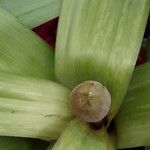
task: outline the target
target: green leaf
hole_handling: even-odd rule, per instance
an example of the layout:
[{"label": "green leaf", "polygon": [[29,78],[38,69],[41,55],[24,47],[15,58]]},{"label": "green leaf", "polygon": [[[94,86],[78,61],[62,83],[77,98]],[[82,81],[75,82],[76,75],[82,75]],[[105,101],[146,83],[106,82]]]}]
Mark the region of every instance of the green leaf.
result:
[{"label": "green leaf", "polygon": [[148,57],[148,61],[150,61],[150,36],[148,39],[148,47],[147,45],[148,49],[148,53],[147,55]]},{"label": "green leaf", "polygon": [[34,33],[19,23],[16,19],[6,12],[4,10],[0,9],[0,70],[6,71],[12,73],[13,73],[24,76],[28,76],[37,77],[41,78],[54,80],[55,79],[54,74],[54,55],[51,48],[42,40]]},{"label": "green leaf", "polygon": [[65,85],[72,88],[82,82],[86,80],[94,80],[100,82],[107,87],[112,97],[112,104],[108,116],[109,121],[114,117],[118,110],[126,93],[128,86],[134,67],[141,44],[143,35],[149,12],[150,4],[150,0],[81,0],[64,0],[62,6],[62,10],[60,16],[56,48],[56,75],[58,80]]},{"label": "green leaf", "polygon": [[76,119],[76,120],[71,121],[67,127],[63,132],[60,137],[57,141],[53,148],[53,150],[100,150],[108,150],[109,144],[109,137],[105,128],[101,127],[103,128],[99,130],[94,131],[96,130],[90,129],[90,127],[88,125]]},{"label": "green leaf", "polygon": [[23,138],[6,137],[0,137],[0,149],[3,150],[34,150],[32,149],[32,145],[31,141],[28,140]]},{"label": "green leaf", "polygon": [[56,142],[57,141],[54,141],[50,142],[50,143],[47,149],[48,150],[52,150],[54,145]]},{"label": "green leaf", "polygon": [[41,140],[37,140],[36,138],[36,140],[28,138],[12,137],[4,136],[0,136],[0,149],[3,150],[45,150],[49,144],[50,143]]},{"label": "green leaf", "polygon": [[[37,139],[34,139],[26,138],[26,140],[30,141],[32,145],[32,150],[46,150],[49,145],[50,143],[51,145],[52,141],[49,142]],[[19,136],[19,138],[20,138],[20,137]]]},{"label": "green leaf", "polygon": [[113,130],[113,132],[110,132],[109,135],[109,143],[110,141],[109,146],[109,150],[116,150],[117,148],[117,142],[116,138],[116,134]]},{"label": "green leaf", "polygon": [[1,7],[9,12],[13,15],[17,17],[21,22],[31,28],[38,26],[43,23],[52,19],[58,16],[60,11],[62,0],[0,0],[0,7]]},{"label": "green leaf", "polygon": [[132,78],[131,84],[123,104],[120,109],[116,117],[115,122],[117,130],[118,142],[118,148],[125,148],[132,147],[145,146],[150,145],[150,129],[149,131],[150,123],[150,63],[146,63],[146,64],[139,66],[135,71]]},{"label": "green leaf", "polygon": [[72,112],[71,114],[68,100],[69,90],[63,86],[57,83],[51,81],[39,79],[28,77],[22,77],[1,72],[0,73],[0,130],[0,135],[13,136],[27,137],[36,138],[40,138],[45,140],[56,139],[60,134],[66,125],[72,118]]}]

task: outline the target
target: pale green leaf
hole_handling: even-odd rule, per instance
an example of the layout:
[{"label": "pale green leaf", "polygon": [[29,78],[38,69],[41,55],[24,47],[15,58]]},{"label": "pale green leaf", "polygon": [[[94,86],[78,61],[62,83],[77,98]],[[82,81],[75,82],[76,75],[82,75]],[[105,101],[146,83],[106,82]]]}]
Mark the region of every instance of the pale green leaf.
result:
[{"label": "pale green leaf", "polygon": [[16,19],[6,12],[4,10],[0,9],[0,70],[6,71],[12,73],[13,73],[24,76],[30,76],[54,80],[54,53],[52,52],[52,48],[51,48],[41,39],[34,33],[19,23]]},{"label": "pale green leaf", "polygon": [[56,143],[53,148],[53,150],[108,150],[109,146],[109,137],[105,128],[102,127],[100,130],[96,130],[90,129],[90,127],[86,124],[76,119],[76,120],[71,121],[67,127],[63,132],[60,137]]},{"label": "pale green leaf", "polygon": [[68,97],[70,91],[66,88],[57,83],[51,81],[39,79],[28,77],[22,77],[5,73],[0,71],[0,130],[0,135],[25,137],[40,138],[45,140],[56,139],[60,134],[68,122],[72,118],[72,114],[70,110],[69,104]]},{"label": "pale green leaf", "polygon": [[13,15],[17,17],[19,21],[31,28],[35,27],[58,16],[60,11],[62,0],[0,0],[0,7],[1,7],[9,12]]},{"label": "pale green leaf", "polygon": [[132,78],[131,84],[123,104],[122,105],[116,117],[115,122],[117,130],[118,142],[118,148],[126,148],[150,145],[150,129],[149,131],[150,123],[150,63],[146,63],[146,64],[139,66],[135,71]]},{"label": "pale green leaf", "polygon": [[62,10],[60,16],[56,48],[56,75],[58,80],[65,85],[72,88],[78,84],[86,80],[95,80],[102,83],[109,91],[112,97],[112,104],[110,110],[108,114],[108,119],[110,120],[114,117],[118,110],[126,93],[128,86],[140,48],[146,24],[149,12],[150,4],[150,0],[80,0],[64,0],[62,6]]}]

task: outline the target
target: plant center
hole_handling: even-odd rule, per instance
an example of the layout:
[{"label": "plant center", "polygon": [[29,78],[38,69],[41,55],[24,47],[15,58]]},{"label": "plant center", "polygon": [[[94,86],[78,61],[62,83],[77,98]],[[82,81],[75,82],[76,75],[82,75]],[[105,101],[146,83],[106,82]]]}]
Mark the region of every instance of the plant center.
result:
[{"label": "plant center", "polygon": [[111,97],[109,92],[101,83],[94,81],[85,81],[77,86],[73,89],[70,95],[70,103],[71,109],[76,116],[83,120],[87,122],[98,122],[102,120],[107,114],[109,110],[111,103]]}]

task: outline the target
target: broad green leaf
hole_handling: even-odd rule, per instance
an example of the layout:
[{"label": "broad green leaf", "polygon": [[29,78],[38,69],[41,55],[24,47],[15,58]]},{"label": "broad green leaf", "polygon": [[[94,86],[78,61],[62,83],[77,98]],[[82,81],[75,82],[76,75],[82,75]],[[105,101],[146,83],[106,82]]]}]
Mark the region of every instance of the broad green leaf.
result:
[{"label": "broad green leaf", "polygon": [[0,71],[0,130],[0,135],[25,137],[38,138],[45,139],[43,140],[57,139],[62,131],[66,125],[72,118],[72,112],[71,114],[68,100],[69,90],[63,86],[57,83],[51,81],[28,77],[22,77],[5,73]]},{"label": "broad green leaf", "polygon": [[51,48],[42,40],[34,33],[19,23],[16,19],[6,12],[4,10],[0,9],[0,72],[1,70],[5,71],[23,76],[28,76],[37,77],[41,78],[54,80],[54,55]]},{"label": "broad green leaf", "polygon": [[21,21],[24,25],[26,25],[31,28],[35,27],[58,16],[60,11],[62,0],[0,0],[0,7],[1,7],[9,12],[13,15],[17,17],[17,19]]},{"label": "broad green leaf", "polygon": [[149,131],[150,123],[150,63],[146,63],[138,67],[137,68],[134,73],[132,79],[128,92],[124,101],[115,119],[116,129],[117,129],[118,143],[118,148],[126,148],[150,145],[150,129]]},{"label": "broad green leaf", "polygon": [[56,49],[56,57],[55,61],[56,67],[56,75],[58,80],[65,85],[72,88],[82,82],[86,80],[94,80],[100,82],[105,86],[106,86],[110,93],[112,98],[112,104],[108,116],[109,121],[114,117],[118,110],[126,93],[128,86],[140,48],[149,12],[150,4],[150,0],[80,0],[64,0],[62,6],[59,23],[57,40]]}]

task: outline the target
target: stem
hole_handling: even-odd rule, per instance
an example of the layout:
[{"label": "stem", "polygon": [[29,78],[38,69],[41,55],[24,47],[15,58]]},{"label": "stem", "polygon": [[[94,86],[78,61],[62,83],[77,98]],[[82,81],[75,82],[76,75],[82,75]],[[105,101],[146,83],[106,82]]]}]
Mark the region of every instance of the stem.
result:
[{"label": "stem", "polygon": [[77,86],[73,89],[70,95],[70,102],[71,108],[74,114],[78,117],[87,122],[100,122],[107,114],[109,110],[111,103],[111,97],[108,90],[100,83],[95,81],[85,81]]}]

